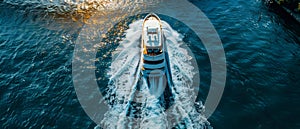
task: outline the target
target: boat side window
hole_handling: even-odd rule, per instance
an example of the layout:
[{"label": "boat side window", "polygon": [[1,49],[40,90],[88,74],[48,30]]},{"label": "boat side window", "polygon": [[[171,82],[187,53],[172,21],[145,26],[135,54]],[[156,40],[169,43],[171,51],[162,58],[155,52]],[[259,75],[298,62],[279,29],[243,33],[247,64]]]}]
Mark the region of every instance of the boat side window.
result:
[{"label": "boat side window", "polygon": [[150,61],[144,60],[144,63],[147,64],[160,64],[164,62],[163,58],[162,60],[154,61]]}]

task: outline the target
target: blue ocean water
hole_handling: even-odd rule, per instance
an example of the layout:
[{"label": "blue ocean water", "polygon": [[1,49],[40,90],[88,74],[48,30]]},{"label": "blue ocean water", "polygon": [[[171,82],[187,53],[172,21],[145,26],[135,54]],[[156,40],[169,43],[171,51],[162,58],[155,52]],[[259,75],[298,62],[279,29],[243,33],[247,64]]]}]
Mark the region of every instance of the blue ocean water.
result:
[{"label": "blue ocean water", "polygon": [[[215,129],[254,129],[268,129],[281,128],[296,129],[300,128],[299,118],[300,112],[299,108],[300,102],[300,38],[299,25],[291,20],[287,20],[270,9],[262,1],[256,0],[247,1],[237,0],[233,1],[217,0],[213,1],[199,0],[189,0],[203,11],[211,21],[220,35],[226,54],[228,74],[227,81],[223,97],[215,113],[208,120]],[[84,23],[73,19],[67,14],[57,14],[49,13],[36,2],[21,4],[22,1],[12,5],[5,1],[0,1],[0,8],[0,105],[0,124],[1,128],[92,128],[97,125],[84,113],[77,99],[72,80],[72,59],[75,41]],[[195,41],[201,42],[192,33],[188,28],[181,23],[171,19],[164,18],[176,30],[183,35],[184,39],[196,54],[201,78],[201,90],[197,99],[204,101],[209,89],[210,79],[210,63],[204,46],[193,46]],[[103,65],[108,67],[109,63]]]}]

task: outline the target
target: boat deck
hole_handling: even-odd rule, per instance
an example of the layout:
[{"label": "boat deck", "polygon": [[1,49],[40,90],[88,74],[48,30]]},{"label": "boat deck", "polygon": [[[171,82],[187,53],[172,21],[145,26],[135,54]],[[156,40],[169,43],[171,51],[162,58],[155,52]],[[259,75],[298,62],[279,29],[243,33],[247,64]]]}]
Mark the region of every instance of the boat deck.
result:
[{"label": "boat deck", "polygon": [[146,46],[146,47],[150,48],[154,47],[153,48],[162,46],[161,38],[160,35],[162,34],[160,26],[161,26],[160,20],[153,16],[148,17],[150,18],[145,19],[145,21],[143,25],[144,28],[143,29],[144,33],[143,31],[144,42]]}]

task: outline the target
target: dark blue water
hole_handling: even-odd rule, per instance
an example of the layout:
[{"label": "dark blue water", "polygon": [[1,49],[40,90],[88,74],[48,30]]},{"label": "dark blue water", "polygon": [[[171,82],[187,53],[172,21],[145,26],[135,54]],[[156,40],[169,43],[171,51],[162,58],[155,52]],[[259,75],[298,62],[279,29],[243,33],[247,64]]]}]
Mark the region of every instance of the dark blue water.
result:
[{"label": "dark blue water", "polygon": [[221,102],[218,109],[210,119],[215,128],[244,128],[251,129],[255,128],[260,129],[286,128],[293,129],[300,128],[298,116],[300,112],[299,106],[300,102],[300,87],[300,47],[299,26],[294,25],[292,21],[284,21],[283,18],[275,14],[259,1],[224,1],[202,1],[201,2],[193,1],[210,19],[215,26],[222,40],[226,54],[228,73],[225,91]]},{"label": "dark blue water", "polygon": [[[299,25],[292,21],[288,20],[269,9],[262,1],[222,0],[209,1],[205,0],[191,0],[191,2],[201,9],[208,17],[214,25],[220,36],[226,53],[228,74],[227,81],[223,97],[216,111],[209,120],[214,128],[219,129],[245,129],[296,129],[300,128],[300,107],[300,59],[300,38]],[[0,110],[0,128],[93,128],[96,124],[85,114],[77,99],[72,80],[72,59],[74,47],[74,43],[83,24],[81,21],[76,21],[67,15],[59,15],[46,13],[43,9],[20,6],[14,6],[0,2]],[[209,89],[210,76],[210,66],[205,52],[197,49],[192,49],[193,51],[203,53],[195,57],[203,62],[198,62],[201,74],[201,91],[198,99],[204,100]],[[179,24],[172,26],[185,36],[185,40],[192,40],[193,36],[189,36],[190,31]]]}]

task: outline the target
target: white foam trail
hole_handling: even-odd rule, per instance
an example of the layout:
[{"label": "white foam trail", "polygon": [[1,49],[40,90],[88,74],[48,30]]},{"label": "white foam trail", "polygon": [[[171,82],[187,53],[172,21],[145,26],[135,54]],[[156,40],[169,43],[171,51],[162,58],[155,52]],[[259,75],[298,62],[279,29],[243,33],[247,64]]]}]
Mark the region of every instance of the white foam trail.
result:
[{"label": "white foam trail", "polygon": [[[142,20],[131,23],[129,28],[126,32],[126,36],[121,43],[113,55],[113,60],[108,74],[110,77],[109,92],[107,98],[111,98],[110,102],[115,101],[108,112],[105,114],[105,118],[102,122],[102,126],[106,128],[147,128],[151,127],[162,128],[162,129],[174,127],[174,123],[178,123],[183,119],[187,128],[204,128],[205,124],[209,124],[204,116],[196,111],[192,97],[197,96],[193,90],[193,78],[195,74],[195,68],[193,67],[191,62],[192,58],[186,49],[181,47],[184,43],[180,34],[174,30],[165,22],[163,22],[163,30],[167,40],[166,42],[169,54],[171,68],[174,85],[171,92],[175,97],[175,104],[168,109],[166,113],[159,103],[159,100],[153,95],[151,95],[150,90],[147,85],[146,80],[142,79],[138,85],[137,78],[140,72],[140,59],[141,55],[140,40]],[[132,112],[132,110],[137,111],[141,112],[136,114],[139,118],[126,117],[126,114]],[[130,104],[130,101],[139,102],[143,104],[132,108],[135,104]],[[137,86],[140,86],[139,90],[136,90]],[[114,98],[110,97],[115,94]],[[162,88],[157,90],[163,90]]]}]

